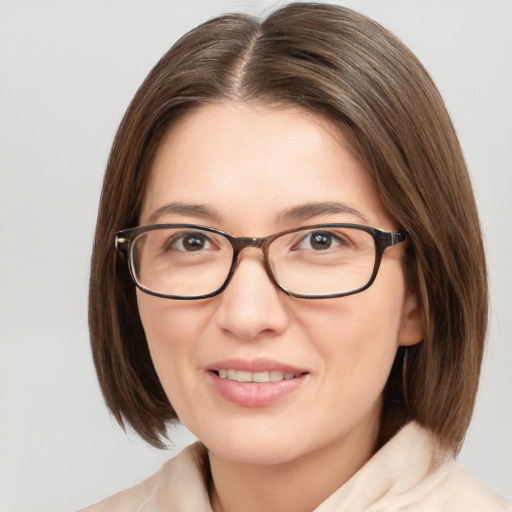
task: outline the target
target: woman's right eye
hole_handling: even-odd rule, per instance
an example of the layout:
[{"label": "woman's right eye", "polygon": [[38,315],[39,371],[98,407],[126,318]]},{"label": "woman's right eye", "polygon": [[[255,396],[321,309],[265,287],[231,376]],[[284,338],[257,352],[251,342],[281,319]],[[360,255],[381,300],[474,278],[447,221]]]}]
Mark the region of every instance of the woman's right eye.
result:
[{"label": "woman's right eye", "polygon": [[181,233],[173,236],[165,245],[165,250],[171,250],[187,252],[197,252],[206,249],[210,249],[214,248],[212,241],[205,234],[197,232],[190,232],[186,233]]}]

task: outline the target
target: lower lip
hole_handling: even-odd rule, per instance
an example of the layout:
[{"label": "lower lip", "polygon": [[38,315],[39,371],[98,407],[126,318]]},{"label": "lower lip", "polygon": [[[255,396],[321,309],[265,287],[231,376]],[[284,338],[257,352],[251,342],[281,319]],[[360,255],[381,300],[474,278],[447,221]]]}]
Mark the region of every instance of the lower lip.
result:
[{"label": "lower lip", "polygon": [[214,372],[210,371],[208,374],[210,381],[217,392],[226,400],[240,406],[249,407],[262,407],[270,405],[285,397],[299,388],[304,383],[307,374],[291,379],[274,382],[263,383],[243,382],[232,381],[226,378],[221,378]]}]

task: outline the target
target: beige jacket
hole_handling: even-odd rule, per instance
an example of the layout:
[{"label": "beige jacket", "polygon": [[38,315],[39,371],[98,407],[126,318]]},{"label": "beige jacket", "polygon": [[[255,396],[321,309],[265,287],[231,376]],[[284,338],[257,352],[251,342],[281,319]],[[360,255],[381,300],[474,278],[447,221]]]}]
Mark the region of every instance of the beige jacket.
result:
[{"label": "beige jacket", "polygon": [[[369,462],[313,512],[512,512],[512,507],[508,505],[497,495],[485,487],[473,476],[456,464],[451,454],[439,449],[430,433],[413,422],[405,427],[371,458]],[[202,472],[200,459],[205,450],[197,442],[168,462],[155,474],[140,484],[110,497],[96,505],[86,508],[81,512],[212,512]]]}]

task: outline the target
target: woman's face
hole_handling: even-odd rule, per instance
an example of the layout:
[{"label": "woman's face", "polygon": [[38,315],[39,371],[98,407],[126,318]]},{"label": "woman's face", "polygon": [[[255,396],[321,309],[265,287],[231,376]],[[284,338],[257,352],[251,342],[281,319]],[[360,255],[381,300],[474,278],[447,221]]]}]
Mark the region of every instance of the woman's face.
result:
[{"label": "woman's face", "polygon": [[[300,299],[287,296],[273,284],[265,272],[261,251],[250,247],[242,252],[237,269],[225,291],[213,298],[189,301],[158,298],[137,291],[139,311],[157,374],[181,421],[218,457],[243,463],[276,464],[325,453],[368,458],[377,434],[382,402],[381,396],[398,346],[415,343],[421,339],[421,327],[414,297],[406,292],[402,245],[387,248],[376,280],[370,288],[358,294],[334,299]],[[386,212],[364,168],[350,152],[343,137],[328,121],[300,110],[221,102],[204,106],[182,117],[167,134],[155,158],[139,223],[191,223],[215,227],[237,236],[264,236],[302,225],[337,222],[365,224],[389,231],[397,228]],[[233,371],[252,372],[278,379],[275,383],[233,382]],[[233,370],[225,380],[218,375],[219,369]],[[324,208],[326,203],[338,203],[338,208]],[[255,378],[249,373],[240,373],[239,378]],[[286,373],[293,374],[293,379],[281,380]]]}]

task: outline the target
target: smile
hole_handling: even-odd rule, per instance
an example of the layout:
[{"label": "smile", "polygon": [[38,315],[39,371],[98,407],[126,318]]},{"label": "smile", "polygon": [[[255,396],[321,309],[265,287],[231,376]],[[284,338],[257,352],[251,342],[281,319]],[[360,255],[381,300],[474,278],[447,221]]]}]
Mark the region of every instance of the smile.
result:
[{"label": "smile", "polygon": [[286,372],[278,370],[253,372],[230,369],[220,369],[218,372],[218,376],[223,379],[227,379],[231,381],[251,383],[250,382],[256,383],[279,382],[285,380],[291,380],[297,376],[291,372]]},{"label": "smile", "polygon": [[253,408],[258,407],[266,407],[279,401],[302,388],[311,376],[309,370],[266,358],[261,358],[254,360],[230,359],[214,363],[207,369],[208,381],[217,395],[229,402],[238,406]]}]

